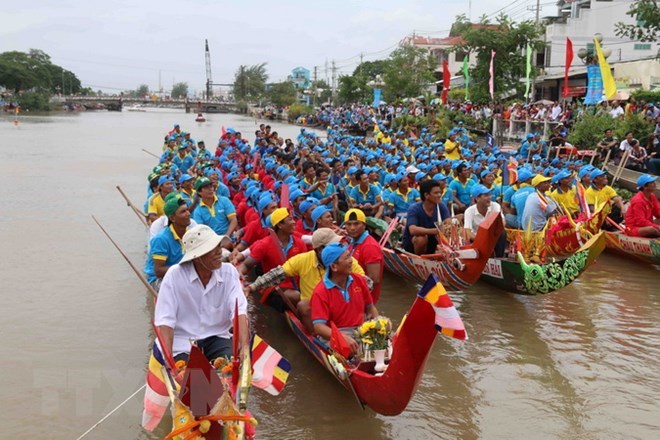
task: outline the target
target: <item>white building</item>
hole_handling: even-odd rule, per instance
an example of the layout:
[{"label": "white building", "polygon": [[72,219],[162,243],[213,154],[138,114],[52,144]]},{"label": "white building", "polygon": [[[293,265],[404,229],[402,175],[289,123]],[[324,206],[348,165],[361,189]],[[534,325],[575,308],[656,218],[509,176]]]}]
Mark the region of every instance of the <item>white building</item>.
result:
[{"label": "white building", "polygon": [[593,40],[594,34],[599,33],[603,36],[602,47],[612,50],[608,60],[611,63],[644,59],[655,57],[659,47],[658,42],[635,42],[626,38],[622,39],[615,34],[615,23],[622,22],[629,24],[636,24],[636,20],[626,14],[634,0],[559,0],[557,4],[558,8],[558,15],[554,17],[545,17],[544,20],[549,23],[546,28],[545,74],[550,75],[563,73],[565,64],[566,48],[566,37],[571,38],[575,55],[573,63],[574,68],[582,64],[576,53],[580,48],[593,49]]}]

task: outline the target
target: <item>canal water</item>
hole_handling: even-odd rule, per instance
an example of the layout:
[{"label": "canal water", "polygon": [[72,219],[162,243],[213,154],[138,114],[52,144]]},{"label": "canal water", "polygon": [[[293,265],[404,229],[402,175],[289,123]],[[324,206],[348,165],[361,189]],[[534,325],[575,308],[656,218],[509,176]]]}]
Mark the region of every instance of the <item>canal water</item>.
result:
[{"label": "canal water", "polygon": [[[165,133],[176,123],[213,147],[223,126],[236,128],[252,140],[256,121],[236,115],[208,115],[207,123],[195,124],[193,115],[179,111],[154,110],[143,113],[92,112],[49,116],[22,116],[17,127],[12,116],[0,116],[0,186],[5,190],[0,219],[0,242],[3,255],[0,265],[2,358],[0,438],[75,439],[144,384],[150,345],[151,296],[91,219],[94,214],[135,264],[142,268],[146,247],[146,230],[118,193],[118,185],[141,207],[146,195],[146,177],[156,160],[141,149],[158,153]],[[251,409],[259,421],[258,438],[265,439],[529,439],[656,439],[660,428],[660,296],[659,269],[606,254],[573,285],[550,295],[533,297],[515,296],[480,283],[453,298],[467,326],[469,340],[461,342],[438,337],[419,388],[407,410],[398,417],[385,417],[361,410],[350,395],[305,351],[277,313],[251,305],[252,328],[290,360],[293,368],[286,390],[277,398],[255,389],[251,395]],[[88,439],[157,439],[167,434],[166,421],[153,435],[141,429],[142,391],[90,433]],[[413,301],[417,286],[386,273],[379,310],[397,322]],[[273,123],[274,129],[286,137],[296,137],[298,127]]]}]

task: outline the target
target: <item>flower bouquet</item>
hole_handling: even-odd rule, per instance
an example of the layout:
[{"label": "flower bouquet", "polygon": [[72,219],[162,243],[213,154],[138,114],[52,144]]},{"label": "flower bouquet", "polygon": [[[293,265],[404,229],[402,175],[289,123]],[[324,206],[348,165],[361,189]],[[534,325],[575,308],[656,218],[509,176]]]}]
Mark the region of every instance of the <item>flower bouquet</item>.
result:
[{"label": "flower bouquet", "polygon": [[374,360],[376,361],[375,371],[384,371],[385,367],[384,361],[386,352],[388,348],[391,336],[392,324],[389,318],[381,316],[367,321],[358,327],[358,338],[362,345],[362,352],[364,353],[363,360],[367,361]]}]

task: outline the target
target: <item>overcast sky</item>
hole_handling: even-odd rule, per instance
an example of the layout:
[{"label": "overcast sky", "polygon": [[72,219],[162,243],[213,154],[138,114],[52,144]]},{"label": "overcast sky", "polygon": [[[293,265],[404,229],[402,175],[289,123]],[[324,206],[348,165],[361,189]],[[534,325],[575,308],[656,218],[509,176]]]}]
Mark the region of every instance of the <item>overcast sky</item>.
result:
[{"label": "overcast sky", "polygon": [[[191,91],[201,91],[206,81],[204,51],[204,40],[209,39],[214,83],[231,83],[238,65],[266,62],[270,81],[283,81],[294,67],[303,66],[312,70],[319,65],[319,78],[326,77],[325,63],[335,59],[339,73],[351,73],[359,62],[361,52],[365,61],[385,58],[400,39],[414,32],[425,36],[445,37],[456,15],[469,13],[469,0],[361,0],[306,1],[290,0],[118,0],[98,2],[94,0],[24,0],[20,1],[0,0],[0,52],[36,48],[47,52],[54,62],[76,73],[84,86],[111,91],[134,89],[143,82],[156,91],[159,84],[159,70],[163,88],[170,89],[174,81],[187,81]],[[516,20],[534,17],[535,0],[471,0],[471,16],[474,22],[483,14],[493,14],[502,9]],[[541,15],[553,15],[556,10],[555,2],[544,0]]]}]

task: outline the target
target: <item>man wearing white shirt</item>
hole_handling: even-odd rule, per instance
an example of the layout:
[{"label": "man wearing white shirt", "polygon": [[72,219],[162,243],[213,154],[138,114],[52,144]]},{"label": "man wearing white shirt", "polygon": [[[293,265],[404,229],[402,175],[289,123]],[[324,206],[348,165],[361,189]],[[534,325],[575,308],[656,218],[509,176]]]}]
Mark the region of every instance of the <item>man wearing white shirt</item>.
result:
[{"label": "man wearing white shirt", "polygon": [[633,149],[632,145],[632,141],[635,140],[633,136],[633,133],[634,132],[630,131],[625,134],[625,138],[620,144],[619,149],[620,149],[622,153]]},{"label": "man wearing white shirt", "polygon": [[618,101],[614,101],[613,104],[613,108],[609,111],[610,116],[614,119],[621,117],[624,115],[624,110],[623,108]]},{"label": "man wearing white shirt", "polygon": [[552,108],[551,116],[551,120],[556,121],[558,121],[562,113],[562,110],[560,104],[559,106],[559,102],[555,102],[554,106]]},{"label": "man wearing white shirt", "polygon": [[[468,233],[470,240],[474,240],[477,234],[478,229],[481,224],[491,213],[496,212],[501,214],[504,221],[500,205],[496,202],[491,201],[492,190],[481,184],[477,184],[472,187],[471,192],[471,197],[476,203],[468,207],[464,213],[464,228]],[[495,255],[499,257],[503,256],[506,246],[506,235],[504,232],[495,248]]]},{"label": "man wearing white shirt", "polygon": [[187,360],[192,339],[211,362],[218,357],[230,357],[232,353],[232,335],[233,321],[236,305],[238,309],[239,339],[241,350],[249,350],[249,342],[247,312],[247,301],[242,289],[239,273],[234,266],[222,263],[222,253],[221,242],[224,237],[218,235],[206,225],[199,225],[185,232],[182,240],[185,253],[179,264],[171,266],[165,275],[161,285],[155,311],[155,325],[159,328],[163,342],[177,360]]}]

